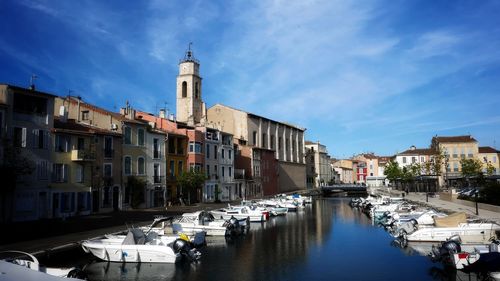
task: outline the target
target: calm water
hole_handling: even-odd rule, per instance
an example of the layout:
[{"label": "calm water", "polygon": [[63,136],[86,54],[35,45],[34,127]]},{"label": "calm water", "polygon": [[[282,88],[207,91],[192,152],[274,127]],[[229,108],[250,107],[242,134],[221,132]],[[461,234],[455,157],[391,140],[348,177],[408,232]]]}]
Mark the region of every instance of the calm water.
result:
[{"label": "calm water", "polygon": [[208,246],[203,249],[201,261],[195,264],[182,263],[176,264],[128,264],[99,262],[79,250],[65,256],[53,257],[45,263],[57,265],[78,265],[84,268],[90,280],[256,280],[419,280],[485,280],[473,274],[469,275],[452,269],[446,269],[439,263],[433,263],[426,256],[422,256],[413,248],[402,249],[393,245],[393,238],[381,228],[373,227],[369,218],[359,211],[350,207],[347,199],[319,199],[302,211],[291,213],[284,217],[273,218],[269,221],[261,224],[252,223],[250,233],[246,236],[231,240],[212,238],[208,238]]}]

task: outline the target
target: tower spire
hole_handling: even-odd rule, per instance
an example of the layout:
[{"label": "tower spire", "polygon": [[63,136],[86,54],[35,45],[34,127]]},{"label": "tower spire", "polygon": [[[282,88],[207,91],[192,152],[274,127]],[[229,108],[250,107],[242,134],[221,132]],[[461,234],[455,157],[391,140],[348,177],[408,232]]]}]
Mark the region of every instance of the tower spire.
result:
[{"label": "tower spire", "polygon": [[199,64],[199,61],[194,57],[193,52],[191,48],[191,47],[193,43],[191,42],[189,42],[187,51],[186,52],[184,57],[181,61],[181,63],[184,62],[194,62]]}]

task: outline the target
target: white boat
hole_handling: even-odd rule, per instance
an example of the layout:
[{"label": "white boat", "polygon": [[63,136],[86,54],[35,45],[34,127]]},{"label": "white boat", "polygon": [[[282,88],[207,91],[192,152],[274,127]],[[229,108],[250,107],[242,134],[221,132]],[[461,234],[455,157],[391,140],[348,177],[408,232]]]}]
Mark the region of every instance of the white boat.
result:
[{"label": "white boat", "polygon": [[193,244],[186,235],[173,236],[163,235],[159,235],[155,232],[148,232],[147,237],[141,229],[130,229],[126,236],[117,235],[104,238],[84,241],[82,247],[86,253],[91,253],[100,260],[115,262],[139,262],[162,263],[174,263],[185,257],[191,260],[199,260],[201,253],[194,247],[204,243],[205,232],[197,233],[196,241],[196,245]]},{"label": "white boat", "polygon": [[250,222],[261,222],[266,221],[266,216],[259,210],[253,210],[247,206],[234,207],[229,205],[228,208],[224,208],[210,211],[210,212],[215,218],[219,218],[227,220],[234,216],[237,219],[246,219],[248,218]]},{"label": "white boat", "polygon": [[10,258],[0,259],[0,280],[24,280],[28,281],[33,280],[48,281],[75,280],[73,281],[84,280],[85,277],[82,271],[74,267],[70,268],[54,268],[41,266],[36,257],[28,253],[17,251],[5,251],[0,253],[3,255],[9,254]]},{"label": "white boat", "polygon": [[221,219],[217,219],[210,213],[206,211],[200,211],[192,213],[184,213],[180,218],[172,220],[172,227],[176,232],[180,232],[192,235],[198,232],[205,231],[207,236],[214,236],[237,235],[244,233],[246,229],[251,224],[247,223],[248,219],[238,220],[235,218],[231,218],[227,220]]},{"label": "white boat", "polygon": [[500,231],[500,225],[493,223],[460,223],[456,226],[452,227],[433,227],[419,228],[412,233],[408,233],[404,230],[399,231],[397,235],[408,241],[435,242],[443,242],[455,235],[460,236],[461,240],[467,243],[480,243],[489,241],[492,237],[496,237],[496,231]]}]

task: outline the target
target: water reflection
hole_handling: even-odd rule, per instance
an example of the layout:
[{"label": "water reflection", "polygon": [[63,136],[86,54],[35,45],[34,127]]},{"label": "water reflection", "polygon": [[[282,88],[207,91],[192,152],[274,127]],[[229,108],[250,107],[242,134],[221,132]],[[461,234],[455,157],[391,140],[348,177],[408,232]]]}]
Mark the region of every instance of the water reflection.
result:
[{"label": "water reflection", "polygon": [[486,280],[487,276],[468,274],[432,262],[423,254],[426,250],[424,245],[403,248],[391,246],[394,240],[389,234],[382,229],[371,225],[371,220],[363,213],[350,207],[347,199],[320,199],[314,201],[312,205],[295,213],[290,213],[286,216],[272,218],[266,223],[252,223],[250,231],[247,235],[230,239],[219,237],[208,237],[200,262],[193,264],[181,263],[173,265],[151,264],[127,264],[92,262],[84,268],[91,280],[262,280],[382,280],[386,281],[413,280]]}]

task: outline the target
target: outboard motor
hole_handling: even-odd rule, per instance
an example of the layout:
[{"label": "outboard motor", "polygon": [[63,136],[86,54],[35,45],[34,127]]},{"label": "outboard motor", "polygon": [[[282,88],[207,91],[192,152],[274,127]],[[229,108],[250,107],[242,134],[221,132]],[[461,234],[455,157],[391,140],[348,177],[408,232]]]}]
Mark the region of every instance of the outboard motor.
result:
[{"label": "outboard motor", "polygon": [[500,252],[499,250],[500,240],[495,240],[497,239],[493,240],[492,241],[489,246],[489,249],[490,253],[496,252]]},{"label": "outboard motor", "polygon": [[180,238],[177,238],[173,243],[172,247],[175,253],[179,253],[186,257],[190,260],[192,261],[196,261],[200,259],[201,255],[201,253],[196,249],[192,248],[191,244],[190,242]]},{"label": "outboard motor", "polygon": [[227,221],[226,221],[225,225],[227,225],[226,235],[227,234],[233,236],[233,235],[237,235],[241,234],[241,229],[242,231],[239,221],[233,216]]},{"label": "outboard motor", "polygon": [[461,245],[460,247],[461,240],[459,236],[457,235],[452,235],[447,241],[442,243],[441,247],[434,247],[433,245],[432,251],[430,254],[433,261],[444,260],[450,258],[450,256],[459,252],[461,252]]},{"label": "outboard motor", "polygon": [[88,280],[88,276],[87,275],[84,271],[78,268],[74,268],[68,273],[66,277],[69,278],[75,278],[77,279]]}]

